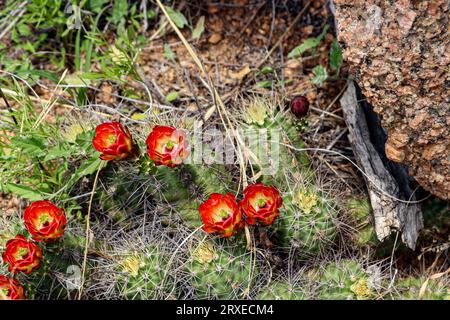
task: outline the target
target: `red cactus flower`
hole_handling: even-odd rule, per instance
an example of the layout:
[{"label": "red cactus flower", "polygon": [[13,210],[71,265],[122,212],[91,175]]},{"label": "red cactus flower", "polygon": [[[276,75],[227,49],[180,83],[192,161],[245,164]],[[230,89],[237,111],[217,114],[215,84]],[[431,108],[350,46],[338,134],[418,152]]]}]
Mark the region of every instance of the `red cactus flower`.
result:
[{"label": "red cactus flower", "polygon": [[0,275],[0,300],[19,300],[26,299],[24,292],[24,289],[19,283],[16,279],[7,277],[3,275]]},{"label": "red cactus flower", "polygon": [[242,215],[236,202],[235,196],[231,193],[227,193],[224,195],[217,193],[213,193],[205,202],[200,205],[199,209],[204,225],[203,229],[209,233],[217,232],[223,237],[230,237],[238,228],[242,226]]},{"label": "red cactus flower", "polygon": [[3,254],[2,258],[5,263],[9,264],[8,270],[11,272],[16,273],[21,271],[28,274],[32,271],[39,266],[42,259],[42,249],[33,242],[29,240],[28,241],[24,235],[18,235],[14,238],[9,240],[6,244],[6,248]]},{"label": "red cactus flower", "polygon": [[63,209],[59,208],[50,201],[46,200],[41,201],[36,201],[26,208],[24,212],[24,221],[26,227],[35,241],[47,241],[59,238],[64,234],[66,223],[66,216]]},{"label": "red cactus flower", "polygon": [[267,225],[272,224],[274,220],[279,214],[279,209],[282,205],[282,199],[278,190],[273,186],[268,186],[261,183],[257,183],[248,186],[244,191],[244,199],[239,202],[239,206],[245,215],[245,222],[252,225],[259,221]]},{"label": "red cactus flower", "polygon": [[137,145],[134,142],[128,128],[124,127],[121,123],[114,121],[112,122],[108,122],[98,125],[95,130],[95,135],[92,142],[95,149],[103,154],[99,157],[103,160],[121,160],[133,157],[137,155],[138,151]]},{"label": "red cactus flower", "polygon": [[162,126],[158,125],[153,128],[146,141],[148,154],[155,164],[156,165],[164,165],[170,167],[174,167],[182,163],[189,155],[188,144],[186,134],[182,131],[170,126]]}]

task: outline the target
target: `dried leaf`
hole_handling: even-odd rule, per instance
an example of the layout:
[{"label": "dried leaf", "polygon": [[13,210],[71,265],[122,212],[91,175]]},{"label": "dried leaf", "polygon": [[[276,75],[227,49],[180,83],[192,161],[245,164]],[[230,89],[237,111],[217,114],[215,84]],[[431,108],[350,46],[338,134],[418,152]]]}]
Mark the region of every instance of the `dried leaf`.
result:
[{"label": "dried leaf", "polygon": [[205,29],[204,27],[205,17],[203,16],[201,16],[198,21],[192,33],[192,38],[195,39],[199,39],[203,33]]}]

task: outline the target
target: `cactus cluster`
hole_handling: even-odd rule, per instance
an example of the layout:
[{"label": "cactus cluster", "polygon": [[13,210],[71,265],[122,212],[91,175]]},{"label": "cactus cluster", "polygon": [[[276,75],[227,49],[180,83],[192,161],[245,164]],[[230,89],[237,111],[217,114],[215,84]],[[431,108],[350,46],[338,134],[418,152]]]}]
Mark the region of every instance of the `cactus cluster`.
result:
[{"label": "cactus cluster", "polygon": [[[114,221],[122,221],[127,218],[140,213],[143,207],[143,201],[149,197],[153,199],[158,203],[168,204],[182,221],[190,228],[195,228],[201,226],[201,219],[198,213],[198,207],[202,199],[214,192],[225,192],[232,187],[232,177],[223,166],[217,165],[205,166],[190,164],[186,164],[182,167],[172,168],[165,167],[149,168],[143,172],[134,172],[132,168],[122,169],[110,166],[106,168],[96,193],[96,201],[101,209]],[[141,158],[142,167],[145,167],[145,158]],[[152,173],[154,178],[149,178],[148,171]],[[171,210],[164,210],[164,214]]]},{"label": "cactus cluster", "polygon": [[[280,106],[261,99],[255,99],[246,107],[246,129],[267,129],[267,144],[250,146],[257,159],[248,156],[251,165],[247,169],[248,185],[236,185],[237,169],[220,164],[208,165],[176,162],[178,158],[169,159],[162,157],[156,150],[151,162],[147,156],[132,157],[129,162],[111,162],[100,171],[91,221],[101,221],[107,215],[112,228],[91,230],[96,237],[115,241],[98,246],[95,239],[89,241],[85,288],[89,285],[91,274],[94,283],[99,279],[105,283],[106,293],[91,289],[88,294],[125,299],[248,299],[277,300],[332,299],[379,299],[379,285],[357,259],[326,263],[335,252],[342,212],[338,210],[338,203],[313,182],[315,178],[305,152],[294,151],[305,147],[301,135],[305,121],[300,121],[285,112]],[[46,246],[45,253],[46,259],[39,270],[24,279],[29,297],[60,298],[72,298],[76,290],[67,290],[71,267],[78,267],[83,260],[86,239],[69,230],[61,239]],[[375,234],[370,217],[371,211],[368,199],[351,199],[347,204],[345,218],[351,217],[353,249],[371,249],[376,245]],[[441,281],[432,281],[421,291],[424,278],[407,278],[397,282],[396,299],[445,299],[449,297],[448,284]],[[9,228],[0,232],[0,244],[17,233],[13,223],[8,223]],[[276,167],[268,160],[273,147],[279,162]],[[299,267],[304,268],[295,281],[285,275],[297,272]],[[201,207],[210,200],[220,203],[206,206],[204,212]],[[285,258],[288,265],[271,264]],[[204,235],[200,229],[201,225],[205,231],[216,236]],[[211,226],[220,225],[217,229],[207,229],[208,222]],[[166,145],[168,151],[175,150],[173,145]],[[236,219],[225,225],[230,216]],[[141,242],[139,246],[133,245],[138,238]],[[224,197],[210,197],[214,193]],[[154,212],[153,216],[141,213]],[[269,273],[273,276],[273,280],[268,280]],[[204,216],[216,218],[209,221]],[[177,248],[170,252],[165,248]],[[95,224],[99,229],[105,225]],[[225,212],[216,211],[216,206]],[[318,263],[311,269],[312,262]]]},{"label": "cactus cluster", "polygon": [[276,185],[284,194],[283,199],[283,206],[280,210],[280,215],[275,224],[280,244],[286,249],[294,249],[300,258],[306,258],[317,254],[333,241],[337,233],[335,222],[336,216],[336,211],[330,201],[309,182],[313,177],[308,158],[305,152],[295,150],[305,148],[301,133],[305,126],[305,121],[297,119],[283,110],[282,106],[274,105],[263,99],[253,99],[247,106],[244,118],[248,129],[258,130],[267,128],[268,143],[249,146],[258,159],[266,160],[269,151],[278,153],[279,164],[269,163],[269,167],[259,166],[256,161],[251,161],[256,169],[262,170],[260,179],[263,183]]}]

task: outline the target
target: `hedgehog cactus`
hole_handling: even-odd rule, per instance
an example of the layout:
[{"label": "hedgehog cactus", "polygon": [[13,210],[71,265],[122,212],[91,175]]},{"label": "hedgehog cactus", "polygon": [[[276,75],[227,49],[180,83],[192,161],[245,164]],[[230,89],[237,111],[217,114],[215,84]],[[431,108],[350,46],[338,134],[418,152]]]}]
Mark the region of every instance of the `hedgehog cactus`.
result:
[{"label": "hedgehog cactus", "polygon": [[[250,156],[251,162],[254,168],[261,170],[263,177],[262,179],[264,183],[269,184],[275,183],[280,184],[284,184],[286,179],[286,173],[295,172],[301,167],[304,175],[310,175],[308,168],[310,163],[305,153],[294,149],[301,149],[305,147],[303,140],[301,138],[301,133],[304,127],[303,121],[299,121],[292,116],[283,111],[282,108],[264,99],[256,98],[249,102],[244,112],[245,129],[248,130],[248,140],[249,148],[256,158]],[[267,157],[272,154],[272,158]]]},{"label": "hedgehog cactus", "polygon": [[194,288],[197,299],[229,299],[244,298],[248,293],[247,289],[251,283],[250,276],[256,272],[252,269],[252,261],[248,255],[238,250],[231,250],[225,249],[211,242],[203,242],[191,251],[191,255],[185,266],[189,279],[190,285]]},{"label": "hedgehog cactus", "polygon": [[112,176],[103,187],[98,189],[96,193],[96,201],[100,204],[103,211],[108,214],[109,217],[115,221],[120,221],[128,217],[133,214],[135,214],[140,210],[142,206],[139,206],[139,197],[143,194],[135,192],[136,186],[137,185],[123,179]]},{"label": "hedgehog cactus", "polygon": [[355,244],[361,247],[366,246],[372,246],[377,244],[378,242],[376,234],[371,218],[372,210],[368,199],[358,199],[350,199],[347,203],[348,212],[350,213],[350,217],[355,225],[355,232],[352,236]]},{"label": "hedgehog cactus", "polygon": [[171,292],[173,287],[173,279],[170,274],[167,274],[167,257],[157,246],[149,247],[142,251],[129,252],[122,257],[118,265],[120,276],[118,276],[116,285],[120,295],[128,299],[148,300],[149,299],[165,299],[171,296]]},{"label": "hedgehog cactus", "polygon": [[[76,293],[80,282],[81,268],[80,261],[84,251],[85,237],[67,231],[62,238],[54,242],[47,242],[44,253],[44,259],[40,267],[27,276],[25,285],[27,289],[27,297],[32,298],[38,293],[41,298],[52,299],[62,299],[73,298]],[[90,265],[87,263],[85,276],[88,277],[90,273]]]},{"label": "hedgehog cactus", "polygon": [[[113,221],[121,221],[133,215],[141,213],[143,209],[143,203],[147,196],[146,191],[155,189],[153,188],[148,188],[149,176],[141,172],[142,168],[136,169],[132,163],[121,163],[119,166],[115,163],[110,163],[107,167],[103,169],[98,187],[95,195],[96,199],[95,203],[98,203],[101,210],[107,214]],[[135,162],[139,162],[144,167],[148,166],[144,158],[141,158]],[[147,168],[143,171],[147,172]]]},{"label": "hedgehog cactus", "polygon": [[256,298],[258,300],[303,300],[306,298],[306,294],[304,290],[300,286],[296,284],[292,284],[288,281],[284,280],[280,280],[269,284],[269,285],[262,289],[261,289]]},{"label": "hedgehog cactus", "polygon": [[[396,290],[396,299],[407,300],[450,300],[450,279],[445,277],[437,279],[431,279],[425,284],[427,279],[424,277],[414,277],[410,276],[410,277],[397,281]],[[421,293],[422,287],[423,289]]]},{"label": "hedgehog cactus", "polygon": [[330,205],[327,199],[312,187],[307,188],[305,187],[294,191],[293,195],[289,195],[285,196],[277,226],[278,234],[281,242],[284,247],[295,247],[299,258],[306,258],[317,254],[331,244],[337,233],[337,230],[334,221],[336,212]]},{"label": "hedgehog cactus", "polygon": [[[290,186],[291,182],[296,180],[307,181],[313,177],[313,173],[309,166],[309,161],[305,152],[294,150],[305,148],[304,142],[301,138],[301,133],[305,125],[305,119],[298,120],[291,114],[277,104],[265,99],[257,98],[249,102],[245,110],[244,117],[248,129],[255,130],[267,129],[268,143],[262,143],[260,139],[255,139],[258,143],[250,141],[250,150],[260,159],[266,157],[272,153],[275,159],[268,159],[269,167],[265,166],[265,160],[258,164],[256,160],[251,161],[262,174],[262,182],[266,184],[274,184],[282,191],[290,193],[282,199],[284,204],[277,223],[278,234],[282,245],[289,248],[294,247],[301,259],[318,253],[333,241],[337,233],[335,223],[335,211],[326,198],[311,186],[301,188]],[[274,164],[278,159],[278,167]]]},{"label": "hedgehog cactus", "polygon": [[199,196],[206,197],[213,193],[224,193],[230,190],[232,186],[232,178],[225,166],[221,165],[212,165],[208,166],[203,164],[202,165],[186,164],[181,169],[181,178],[191,189],[191,193],[199,193]]},{"label": "hedgehog cactus", "polygon": [[375,292],[371,284],[365,271],[358,262],[351,260],[342,260],[342,261],[328,264],[319,279],[319,294],[318,298],[326,300],[351,300],[355,299],[362,300],[370,299],[374,297]]},{"label": "hedgehog cactus", "polygon": [[162,200],[171,203],[186,199],[190,199],[191,195],[188,190],[186,183],[181,179],[181,175],[180,168],[159,167],[155,176],[160,185],[158,189],[161,193]]},{"label": "hedgehog cactus", "polygon": [[176,203],[175,208],[178,215],[186,226],[191,229],[197,228],[203,225],[203,220],[202,222],[201,216],[198,209],[201,203],[200,201],[196,200],[183,200]]},{"label": "hedgehog cactus", "polygon": [[176,186],[172,193],[170,190],[164,192],[164,198],[173,205],[176,213],[188,228],[197,228],[203,224],[201,217],[198,210],[201,201],[212,193],[217,192],[225,193],[232,186],[231,175],[223,168],[219,168],[215,166],[204,166],[187,164],[179,168],[172,169],[170,176],[172,187]]},{"label": "hedgehog cactus", "polygon": [[232,186],[232,180],[231,176],[224,166],[217,165],[213,166],[185,164],[176,168],[159,168],[156,177],[159,182],[160,180],[163,197],[167,202],[173,203],[177,201],[196,198],[204,198],[215,192],[227,192]]},{"label": "hedgehog cactus", "polygon": [[[31,273],[21,279],[22,275],[20,273],[18,276],[26,290],[26,296],[30,299],[36,297],[48,299],[62,299],[73,298],[76,286],[80,279],[77,271],[81,269],[80,262],[83,254],[85,243],[85,237],[76,234],[67,230],[63,236],[57,240],[45,243],[44,258],[39,267]],[[16,235],[23,232],[23,224],[21,215],[16,214],[9,216],[0,216],[0,225],[4,227],[0,231],[0,253],[4,251],[5,245],[7,241]],[[6,275],[7,271],[6,264],[0,263],[0,272]],[[89,265],[87,265],[86,275],[89,275]]]}]

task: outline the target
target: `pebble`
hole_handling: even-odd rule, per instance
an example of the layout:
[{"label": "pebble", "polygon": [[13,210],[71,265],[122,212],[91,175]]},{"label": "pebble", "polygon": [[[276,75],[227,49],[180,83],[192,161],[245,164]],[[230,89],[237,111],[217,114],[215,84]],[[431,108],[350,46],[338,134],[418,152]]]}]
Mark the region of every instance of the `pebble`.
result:
[{"label": "pebble", "polygon": [[222,39],[222,35],[218,33],[215,33],[213,34],[209,37],[208,42],[212,44],[215,44],[219,43]]}]

